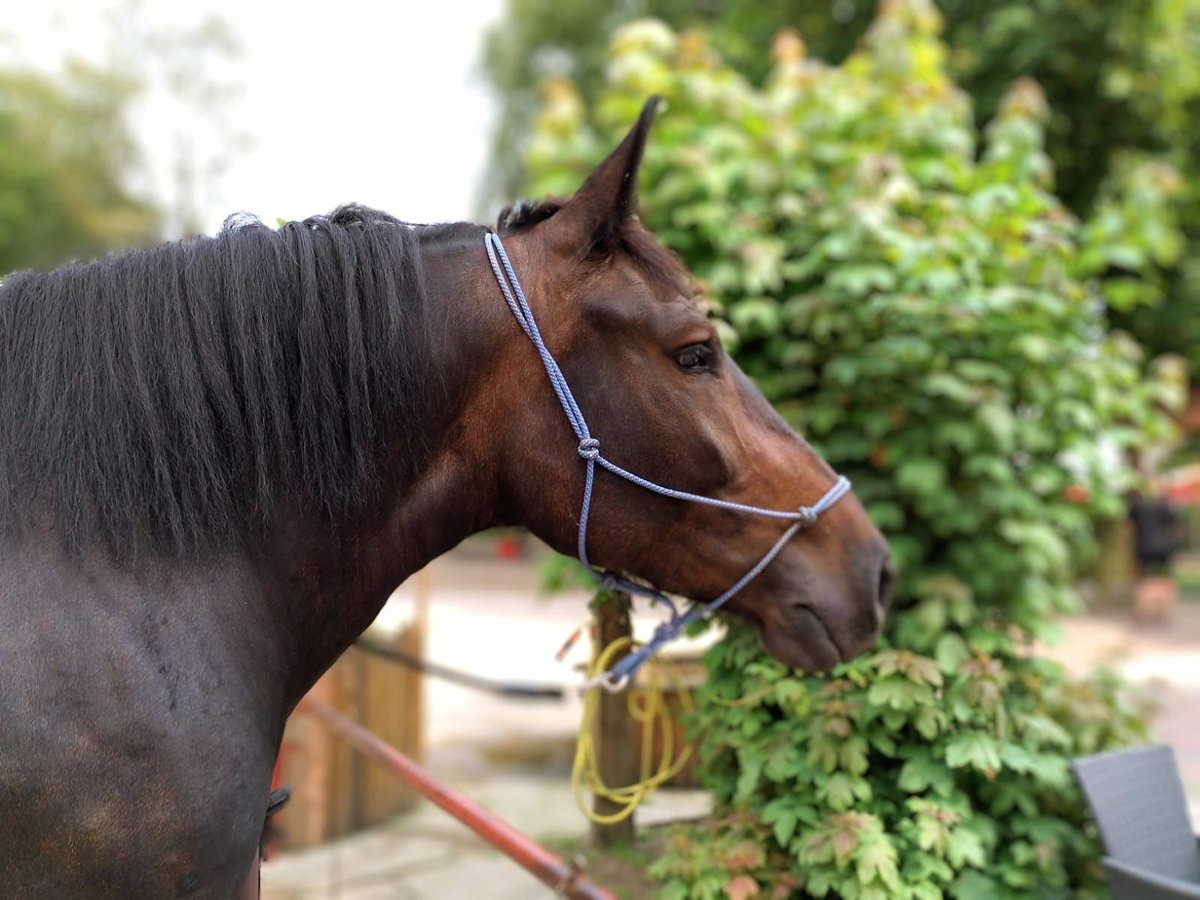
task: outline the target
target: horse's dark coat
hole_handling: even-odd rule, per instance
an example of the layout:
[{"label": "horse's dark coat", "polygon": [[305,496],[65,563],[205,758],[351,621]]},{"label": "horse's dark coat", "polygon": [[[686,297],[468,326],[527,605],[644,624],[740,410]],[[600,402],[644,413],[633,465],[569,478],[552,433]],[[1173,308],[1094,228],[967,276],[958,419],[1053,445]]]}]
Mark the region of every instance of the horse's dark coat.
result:
[{"label": "horse's dark coat", "polygon": [[[250,861],[262,820],[262,801],[283,722],[293,703],[368,622],[391,587],[474,528],[469,507],[443,495],[467,480],[447,462],[431,460],[457,399],[444,317],[432,308],[459,286],[445,265],[483,232],[470,225],[413,230],[368,211],[353,209],[272,231],[242,222],[215,239],[126,254],[45,275],[19,275],[0,291],[5,539],[0,550],[0,897],[231,897]],[[451,510],[429,522],[416,520],[425,503]],[[438,290],[429,289],[422,265],[433,264]]]},{"label": "horse's dark coat", "polygon": [[[246,880],[260,832],[269,779],[285,719],[303,693],[372,620],[395,585],[471,533],[494,524],[521,523],[564,552],[572,548],[583,476],[570,431],[524,336],[508,312],[486,262],[479,225],[409,227],[369,210],[354,208],[275,230],[237,222],[216,238],[126,254],[44,275],[17,275],[0,290],[0,898],[232,898]],[[507,246],[548,340],[608,454],[657,481],[763,506],[810,503],[828,488],[833,476],[722,354],[711,326],[688,295],[686,272],[632,217],[635,174],[650,121],[649,108],[630,135],[571,200],[521,210],[503,221]],[[821,669],[860,650],[875,635],[887,593],[886,549],[857,502],[847,497],[793,543],[730,605],[760,624],[767,650],[789,664]],[[597,484],[589,543],[592,559],[699,598],[715,595],[743,572],[777,536],[780,525],[668,500],[602,477]],[[681,367],[680,352],[704,343],[714,363],[702,373]]]}]

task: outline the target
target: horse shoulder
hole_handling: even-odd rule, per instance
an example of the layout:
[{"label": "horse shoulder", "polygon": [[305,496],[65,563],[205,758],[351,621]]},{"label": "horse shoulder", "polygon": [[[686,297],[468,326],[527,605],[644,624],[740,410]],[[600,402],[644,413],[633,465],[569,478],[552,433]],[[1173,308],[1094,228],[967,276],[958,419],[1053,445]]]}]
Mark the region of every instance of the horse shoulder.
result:
[{"label": "horse shoulder", "polygon": [[251,583],[232,561],[197,571],[158,566],[125,571],[88,559],[73,561],[54,550],[8,545],[0,552],[0,720],[0,896],[231,897],[250,862],[261,828],[264,801],[282,717],[251,668],[238,659],[236,634],[252,624],[237,613],[253,607],[245,595]]}]

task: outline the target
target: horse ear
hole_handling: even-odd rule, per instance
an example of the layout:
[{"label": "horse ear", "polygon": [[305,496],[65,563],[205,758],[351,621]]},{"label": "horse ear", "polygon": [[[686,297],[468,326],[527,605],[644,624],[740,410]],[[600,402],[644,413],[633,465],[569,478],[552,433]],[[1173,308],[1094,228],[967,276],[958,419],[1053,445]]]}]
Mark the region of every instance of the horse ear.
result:
[{"label": "horse ear", "polygon": [[636,123],[617,147],[592,173],[578,190],[550,220],[557,235],[572,247],[582,248],[582,256],[609,244],[617,235],[621,227],[636,211],[637,174],[649,132],[660,98],[654,95],[646,102]]}]

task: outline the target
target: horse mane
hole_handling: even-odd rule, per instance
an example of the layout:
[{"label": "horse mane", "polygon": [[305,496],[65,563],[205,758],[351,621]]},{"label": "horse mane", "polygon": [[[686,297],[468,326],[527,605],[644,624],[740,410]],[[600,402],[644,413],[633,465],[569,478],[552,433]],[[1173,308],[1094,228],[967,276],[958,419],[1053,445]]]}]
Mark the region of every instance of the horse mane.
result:
[{"label": "horse mane", "polygon": [[263,519],[274,505],[287,498],[334,515],[360,507],[378,492],[377,463],[386,425],[411,417],[429,379],[427,289],[419,245],[479,225],[411,226],[368,208],[352,206],[273,229],[248,216],[230,218],[217,236],[127,252],[45,273],[18,273],[0,287],[0,533],[11,535],[48,515],[69,547],[79,549],[98,536],[119,556],[145,546],[173,554],[222,546]]}]

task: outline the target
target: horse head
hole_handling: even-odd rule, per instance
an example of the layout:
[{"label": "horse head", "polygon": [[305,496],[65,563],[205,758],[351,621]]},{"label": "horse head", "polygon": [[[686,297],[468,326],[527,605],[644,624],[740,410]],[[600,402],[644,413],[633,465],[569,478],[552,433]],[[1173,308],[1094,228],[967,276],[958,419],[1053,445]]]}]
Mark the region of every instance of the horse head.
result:
[{"label": "horse head", "polygon": [[[786,510],[813,505],[837,484],[837,475],[775,411],[725,351],[682,264],[636,218],[637,172],[654,112],[653,100],[625,139],[570,198],[517,207],[502,215],[498,228],[545,341],[590,428],[591,440],[581,447],[529,341],[510,320],[499,379],[489,394],[493,421],[505,423],[493,439],[500,452],[502,519],[525,526],[561,552],[575,552],[588,455],[602,451],[607,460],[662,486],[755,507]],[[825,670],[860,653],[874,641],[890,598],[893,574],[886,543],[857,500],[848,494],[799,531],[727,606],[758,625],[766,651],[785,664],[811,671]],[[645,579],[658,588],[700,600],[717,597],[752,568],[790,525],[787,521],[671,498],[598,469],[591,494],[585,551],[592,562]]]}]

